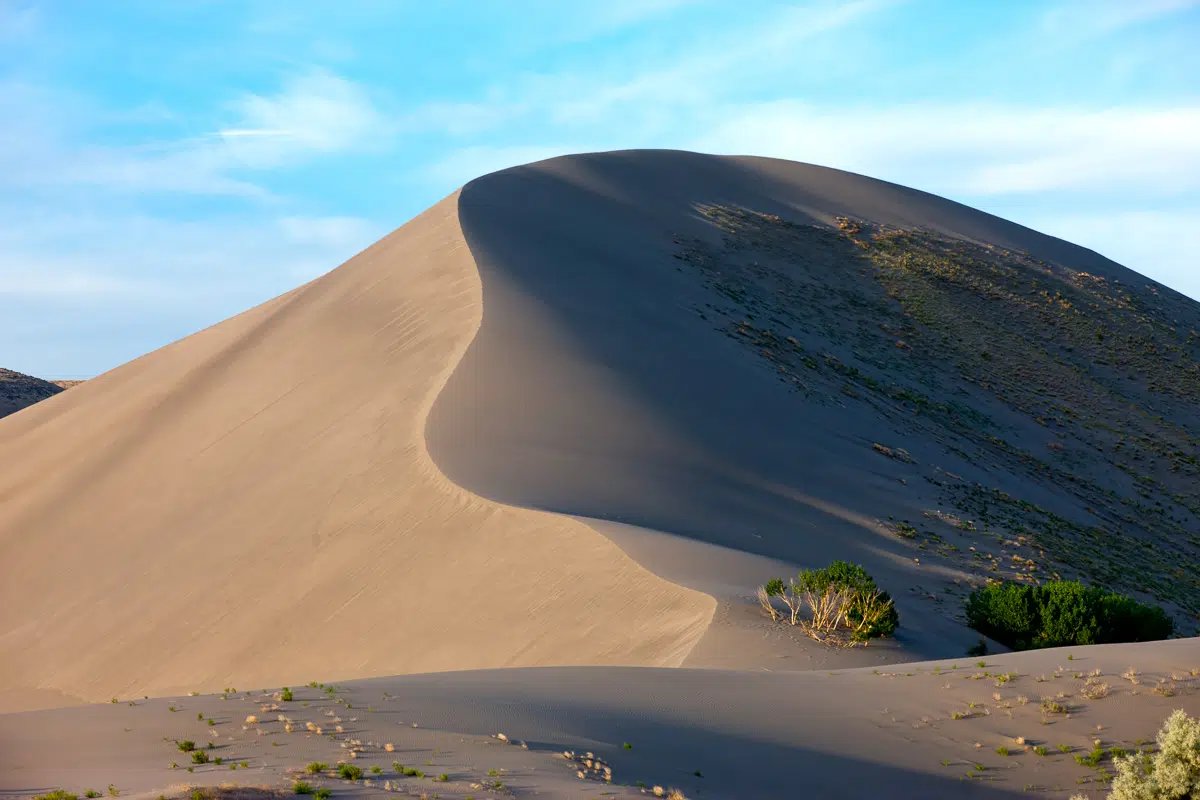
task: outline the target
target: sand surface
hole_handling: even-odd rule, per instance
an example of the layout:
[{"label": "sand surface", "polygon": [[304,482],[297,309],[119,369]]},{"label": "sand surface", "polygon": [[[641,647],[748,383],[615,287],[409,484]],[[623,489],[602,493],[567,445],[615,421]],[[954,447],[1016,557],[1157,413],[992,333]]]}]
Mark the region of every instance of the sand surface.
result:
[{"label": "sand surface", "polygon": [[[638,785],[682,788],[688,798],[772,798],[795,793],[822,798],[924,798],[1064,796],[1079,790],[1102,797],[1101,776],[1111,770],[1111,748],[1135,749],[1150,740],[1173,707],[1200,713],[1200,644],[1191,639],[1153,645],[1114,645],[909,664],[896,669],[786,672],[604,667],[536,668],[418,675],[339,683],[332,695],[309,687],[296,688],[291,703],[257,690],[222,696],[179,697],[0,715],[0,740],[6,744],[0,790],[22,794],[63,786],[79,792],[112,784],[126,797],[153,797],[173,787],[231,782],[287,789],[308,763],[345,761],[363,769],[372,786],[317,776],[312,785],[335,787],[338,796],[385,796],[433,794],[443,798],[527,796],[582,798],[643,796]],[[612,768],[613,785],[577,778],[578,765],[560,757],[564,750],[593,754]],[[190,761],[175,744],[182,739],[210,745],[211,762],[186,773]],[[1111,687],[1108,697],[1088,701],[1079,692],[1096,670]],[[1098,738],[1107,753],[1094,768],[1074,760],[1092,751]],[[1057,698],[1068,713],[1042,713],[1041,697]],[[399,776],[393,762],[423,771],[425,778]],[[1173,687],[1170,698],[1154,693],[1163,678]],[[1139,672],[1136,685],[1119,676],[1133,665]],[[292,720],[293,732],[286,732],[278,714]],[[499,779],[506,791],[487,791]]]},{"label": "sand surface", "polygon": [[0,582],[0,709],[10,710],[255,683],[295,682],[316,673],[349,678],[411,672],[541,664],[609,664],[678,665],[701,635],[716,606],[712,599],[655,577],[586,525],[562,516],[485,501],[445,480],[426,455],[422,435],[425,412],[477,329],[481,312],[480,282],[457,222],[455,194],[334,272],[269,303],[114,370],[7,420],[0,430],[0,547],[4,554],[4,580]]},{"label": "sand surface", "polygon": [[[723,241],[705,207],[738,208],[833,228],[843,216],[1036,255],[1117,282],[1138,277],[1097,254],[931,195],[835,170],[775,160],[642,151],[564,157],[477,179],[330,274],[0,421],[0,791],[24,795],[63,785],[154,797],[172,787],[229,780],[284,788],[304,762],[344,759],[353,739],[365,743],[357,763],[382,769],[375,786],[338,784],[340,793],[394,792],[482,798],[493,768],[516,796],[641,797],[637,782],[683,787],[688,797],[771,798],[803,789],[815,797],[1002,797],[1033,787],[1052,797],[1100,785],[1068,752],[1039,757],[1023,744],[1133,746],[1175,706],[1197,710],[1197,640],[988,656],[980,668],[961,654],[980,638],[961,621],[961,595],[985,573],[965,555],[977,534],[942,518],[935,480],[990,481],[1068,511],[1075,502],[1032,476],[946,446],[908,412],[830,398],[810,403],[705,315],[713,294],[691,266]],[[839,558],[861,562],[894,597],[903,622],[894,639],[832,650],[765,616],[752,598],[758,584]],[[173,740],[214,733],[224,762],[190,772]],[[579,780],[561,750],[594,751],[614,767],[614,787]],[[947,526],[936,552],[898,535],[895,519]],[[337,680],[339,701],[305,687],[286,705],[265,690]],[[1085,702],[1077,693],[1092,669],[1114,685],[1111,697]],[[396,761],[447,777],[436,785],[393,775]],[[1040,713],[1039,697],[1062,693],[1071,715]],[[278,712],[324,731],[284,733]],[[880,441],[912,453],[912,459],[881,456]],[[1117,676],[1132,665],[1148,677],[1136,685]],[[489,738],[499,730],[528,743],[528,749]],[[987,405],[1013,431],[1026,422]]]}]

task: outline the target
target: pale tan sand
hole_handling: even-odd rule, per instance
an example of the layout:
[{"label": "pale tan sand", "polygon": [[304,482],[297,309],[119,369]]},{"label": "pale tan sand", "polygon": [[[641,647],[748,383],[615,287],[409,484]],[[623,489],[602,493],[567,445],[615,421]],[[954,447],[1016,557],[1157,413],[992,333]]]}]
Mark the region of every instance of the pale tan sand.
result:
[{"label": "pale tan sand", "polygon": [[[890,670],[778,672],[598,667],[536,668],[383,678],[342,684],[336,703],[317,689],[297,688],[290,704],[252,691],[229,697],[184,697],[0,715],[0,792],[24,794],[61,787],[78,793],[114,784],[123,797],[155,797],[174,786],[234,783],[286,789],[307,763],[345,761],[361,767],[374,786],[310,777],[313,785],[335,787],[338,796],[381,796],[384,781],[395,781],[401,796],[502,797],[478,787],[498,778],[520,796],[581,798],[641,796],[635,783],[682,787],[687,797],[738,800],[800,796],[823,798],[938,798],[1065,797],[1080,790],[1101,798],[1100,770],[1075,763],[1099,738],[1104,748],[1135,748],[1153,739],[1163,719],[1176,707],[1200,714],[1200,679],[1188,671],[1200,667],[1200,641],[1182,641],[1050,650],[986,658],[917,663]],[[594,753],[613,769],[613,786],[581,781],[560,754],[566,749]],[[184,738],[217,744],[210,752],[225,762],[183,771],[189,760],[174,744]],[[1108,697],[1089,701],[1079,694],[1087,675],[1097,669],[1112,688]],[[1070,714],[1041,714],[1039,698],[1061,694]],[[1152,693],[1158,679],[1178,675],[1171,698]],[[425,771],[426,779],[396,777],[393,761]],[[1142,673],[1137,686],[1119,676],[1132,665]],[[278,712],[294,720],[295,732],[285,733]],[[352,761],[346,747],[354,739],[364,746]],[[319,736],[304,729],[308,721],[323,727]],[[279,705],[280,711],[261,712],[262,701]],[[1111,754],[1096,765],[1111,773]],[[260,722],[242,729],[250,713]],[[451,779],[444,783],[429,780],[444,773]],[[336,734],[333,713],[345,730]],[[229,770],[244,759],[248,769]],[[997,687],[999,674],[1012,676]]]},{"label": "pale tan sand", "polygon": [[0,424],[0,549],[4,554],[0,596],[0,710],[248,685],[303,681],[319,674],[349,678],[408,672],[538,664],[680,664],[712,616],[714,600],[657,578],[580,522],[482,500],[446,481],[425,454],[422,433],[426,411],[478,327],[481,311],[480,280],[459,230],[455,194],[341,268],[291,293],[90,381]]}]

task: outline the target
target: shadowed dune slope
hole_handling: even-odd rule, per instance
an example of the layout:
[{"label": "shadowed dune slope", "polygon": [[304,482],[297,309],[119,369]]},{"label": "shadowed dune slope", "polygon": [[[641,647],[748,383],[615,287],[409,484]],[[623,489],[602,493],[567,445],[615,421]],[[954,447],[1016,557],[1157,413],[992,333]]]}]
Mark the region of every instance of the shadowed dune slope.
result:
[{"label": "shadowed dune slope", "polygon": [[[958,653],[976,639],[956,618],[967,583],[984,577],[1079,576],[1170,603],[1185,628],[1194,627],[1200,583],[1175,567],[1197,562],[1197,448],[1200,420],[1184,381],[1197,381],[1198,305],[1090,251],[930,194],[835,170],[770,159],[658,151],[629,151],[562,157],[485,176],[464,187],[460,217],[481,274],[486,302],[481,331],[432,409],[427,436],[432,457],[452,480],[492,499],[651,529],[808,568],[842,557],[862,562],[896,598],[903,618],[897,644],[908,659]],[[666,554],[642,563],[666,576],[688,573]],[[1130,360],[1091,326],[1137,344]],[[731,588],[744,606],[754,583]],[[1148,459],[1129,469],[1130,445]],[[718,658],[707,665],[754,666]]]},{"label": "shadowed dune slope", "polygon": [[279,298],[118,368],[0,423],[0,711],[127,697],[424,671],[553,664],[677,665],[700,636],[715,607],[711,598],[658,579],[580,521],[483,500],[447,482],[427,456],[422,435],[428,408],[477,330],[481,314],[480,280],[457,220],[457,192],[338,269]]}]

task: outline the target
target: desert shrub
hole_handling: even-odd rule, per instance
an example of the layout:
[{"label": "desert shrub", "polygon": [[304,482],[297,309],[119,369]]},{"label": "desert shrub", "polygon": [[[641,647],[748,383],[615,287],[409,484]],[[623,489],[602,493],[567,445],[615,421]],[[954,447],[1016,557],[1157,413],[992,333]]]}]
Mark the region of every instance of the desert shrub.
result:
[{"label": "desert shrub", "polygon": [[338,767],[338,776],[347,780],[359,780],[363,775],[361,768],[348,764],[340,764]]},{"label": "desert shrub", "polygon": [[78,796],[74,794],[61,789],[57,789],[45,794],[35,796],[34,800],[78,800]]},{"label": "desert shrub", "polygon": [[1200,798],[1200,719],[1190,717],[1181,709],[1173,712],[1163,725],[1157,737],[1157,749],[1153,755],[1135,753],[1115,759],[1116,774],[1107,800],[1185,800],[1189,798]]},{"label": "desert shrub", "polygon": [[966,606],[967,621],[972,628],[1016,650],[1089,644],[1165,640],[1173,631],[1173,622],[1162,609],[1095,587],[1086,587],[1076,581],[1059,581],[1036,586],[1006,582],[977,589],[969,596]]},{"label": "desert shrub", "polygon": [[[772,579],[758,590],[759,600],[775,619],[771,598],[778,598],[787,606],[790,623],[804,628],[809,635],[820,640],[839,640],[847,637],[850,643],[865,643],[871,639],[892,635],[898,625],[899,617],[889,594],[879,589],[872,578],[861,566],[843,561],[837,561],[822,569],[803,570],[785,586],[781,578]],[[801,615],[806,608],[808,612],[806,620]]]},{"label": "desert shrub", "polygon": [[280,700],[289,702],[293,700],[294,696],[292,690],[288,687],[283,687],[280,693]]}]

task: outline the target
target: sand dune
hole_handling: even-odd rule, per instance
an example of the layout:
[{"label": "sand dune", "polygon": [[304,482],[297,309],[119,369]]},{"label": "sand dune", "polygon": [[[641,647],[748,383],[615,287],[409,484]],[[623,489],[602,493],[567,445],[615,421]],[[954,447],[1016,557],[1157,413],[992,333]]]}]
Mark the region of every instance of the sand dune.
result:
[{"label": "sand dune", "polygon": [[[1177,443],[1200,423],[1194,403],[1197,305],[1092,252],[928,194],[848,173],[776,160],[638,151],[563,157],[477,179],[337,269],[304,286],[0,421],[0,713],[0,787],[24,792],[110,781],[150,797],[189,778],[164,773],[163,720],[184,724],[167,706],[214,715],[231,759],[250,761],[250,777],[278,784],[307,759],[337,760],[326,737],[271,739],[236,724],[265,699],[244,689],[339,680],[356,707],[399,694],[401,708],[354,714],[358,738],[379,743],[402,729],[411,752],[455,751],[453,797],[483,780],[499,726],[532,745],[504,751],[512,785],[557,797],[595,796],[553,752],[594,749],[622,769],[616,797],[640,795],[632,780],[678,785],[707,797],[773,797],[796,786],[798,768],[817,796],[858,797],[884,784],[909,797],[1010,796],[1029,783],[1055,794],[1075,777],[1070,758],[989,763],[968,781],[963,768],[1015,736],[1041,740],[1035,696],[1064,653],[1003,654],[987,666],[1022,672],[1019,694],[991,700],[994,679],[946,681],[929,659],[958,657],[979,638],[961,620],[964,593],[989,577],[1078,576],[1164,602],[1186,634],[1196,630],[1200,565],[1187,533],[1200,523],[1196,464]],[[902,624],[894,639],[854,649],[828,649],[758,611],[752,593],[766,579],[840,558],[861,562],[895,598]],[[1080,748],[1098,723],[1114,744],[1150,737],[1171,702],[1195,709],[1200,653],[1191,641],[1072,650],[1071,658],[1110,677],[1132,665],[1178,684],[1172,698],[1128,690],[1050,725]],[[966,728],[950,710],[970,701],[989,706]],[[241,696],[181,698],[237,685]]]},{"label": "sand dune", "polygon": [[[123,797],[156,797],[173,786],[237,784],[287,789],[308,763],[350,761],[373,785],[304,775],[313,785],[333,787],[339,796],[380,796],[386,781],[399,796],[485,797],[530,796],[565,798],[646,797],[637,784],[682,788],[688,798],[766,799],[798,794],[832,800],[872,797],[931,800],[937,798],[1065,797],[1079,791],[1102,797],[1102,771],[1111,772],[1111,748],[1135,749],[1152,738],[1173,707],[1200,710],[1200,642],[1182,640],[1152,645],[1115,645],[1013,654],[990,658],[908,664],[901,669],[783,672],[603,667],[535,668],[411,676],[339,683],[333,694],[301,686],[290,703],[253,691],[228,696],[179,697],[0,715],[0,735],[9,769],[0,770],[0,788],[26,794],[63,786],[77,792],[114,784]],[[577,778],[578,765],[560,757],[564,750],[594,754],[613,769],[613,785]],[[213,745],[210,754],[223,760],[183,771],[189,761],[174,745],[182,738]],[[1079,689],[1094,671],[1111,687],[1107,697],[1086,700]],[[1060,696],[1070,714],[1042,713],[1039,698]],[[1074,759],[1094,750],[1097,738],[1106,752],[1094,768]],[[425,778],[399,776],[393,762],[423,771]],[[1172,682],[1173,697],[1155,693],[1160,678]],[[1119,676],[1132,666],[1138,669],[1137,685]],[[342,744],[363,743],[355,759]],[[276,717],[281,712],[294,722],[292,733]],[[486,790],[500,779],[507,792]],[[323,726],[320,735],[307,729],[308,722]],[[243,727],[251,714],[260,721]]]},{"label": "sand dune", "polygon": [[408,672],[536,664],[678,664],[702,633],[715,605],[710,598],[658,579],[578,521],[482,500],[446,481],[426,456],[422,436],[425,412],[475,332],[481,313],[480,281],[458,226],[456,194],[332,273],[271,302],[74,388],[54,404],[29,409],[0,426],[0,542],[5,572],[0,587],[0,708],[14,709],[251,684],[307,680],[315,674],[354,677]]}]

